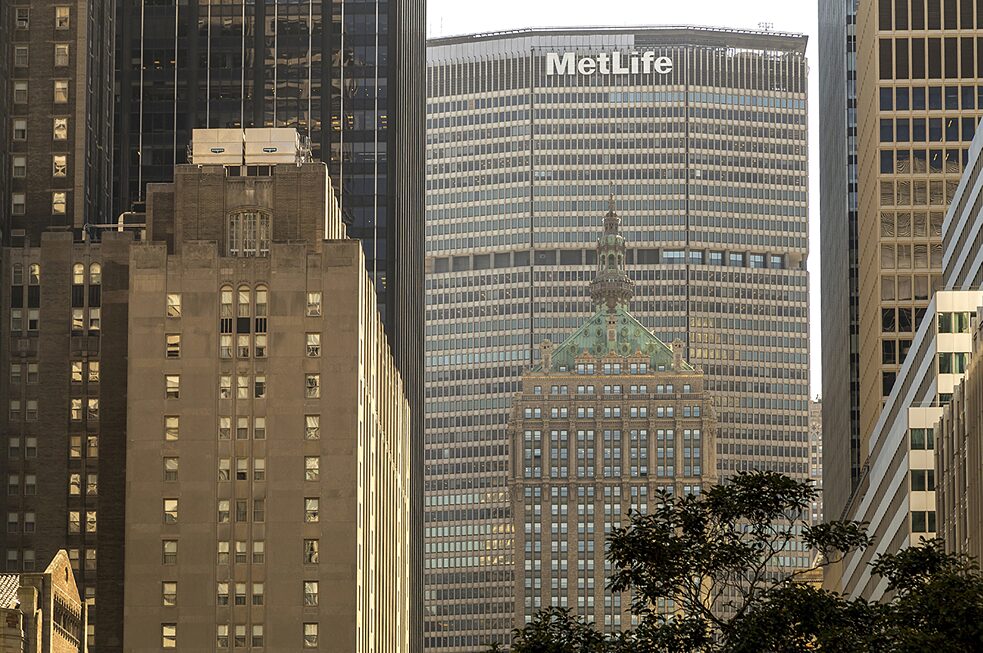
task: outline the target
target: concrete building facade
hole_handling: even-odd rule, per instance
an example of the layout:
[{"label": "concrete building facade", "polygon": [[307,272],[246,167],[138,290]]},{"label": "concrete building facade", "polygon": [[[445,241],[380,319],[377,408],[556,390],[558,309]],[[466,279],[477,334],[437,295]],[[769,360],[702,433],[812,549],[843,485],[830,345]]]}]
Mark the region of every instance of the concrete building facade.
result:
[{"label": "concrete building facade", "polygon": [[[560,342],[594,313],[586,290],[596,265],[595,227],[613,187],[630,246],[625,255],[636,290],[629,310],[663,342],[684,341],[684,359],[705,369],[707,386],[718,402],[718,473],[723,477],[743,469],[766,468],[808,478],[807,93],[806,38],[798,35],[691,28],[588,28],[524,31],[434,39],[428,45],[427,331],[426,644],[428,650],[468,652],[491,642],[508,643],[513,613],[513,522],[505,490],[508,473],[508,415],[523,372],[539,361],[538,342]],[[645,71],[641,56],[671,58],[672,72]],[[552,70],[550,61],[564,67],[564,56],[593,74]],[[635,52],[638,74],[612,72],[614,52],[630,72]]]},{"label": "concrete building facade", "polygon": [[607,536],[633,512],[647,512],[651,501],[658,504],[660,491],[679,497],[698,493],[716,478],[715,417],[711,399],[704,390],[704,374],[683,360],[683,342],[667,347],[626,310],[633,288],[624,267],[625,242],[620,233],[620,221],[612,209],[605,218],[603,234],[599,240],[597,272],[590,291],[598,311],[560,344],[541,342],[541,363],[521,376],[522,391],[514,398],[509,424],[511,460],[509,490],[513,518],[515,569],[515,623],[519,626],[531,620],[540,609],[551,606],[568,608],[611,633],[631,624],[630,597],[603,591],[612,568],[605,558]]},{"label": "concrete building facade", "polygon": [[410,648],[410,413],[403,386],[387,343],[360,242],[346,238],[324,163],[278,164],[240,177],[223,165],[181,165],[175,171],[173,184],[152,185],[147,202],[148,241],[132,247],[130,263],[127,449],[126,547],[147,554],[127,557],[125,601],[126,651],[170,649],[211,651],[245,647],[279,651],[325,650],[409,652]]}]

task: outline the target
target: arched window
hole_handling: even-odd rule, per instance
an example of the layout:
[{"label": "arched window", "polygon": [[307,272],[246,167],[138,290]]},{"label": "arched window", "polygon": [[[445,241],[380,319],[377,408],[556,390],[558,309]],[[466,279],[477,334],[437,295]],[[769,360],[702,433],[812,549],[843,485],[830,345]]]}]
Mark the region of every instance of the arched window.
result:
[{"label": "arched window", "polygon": [[230,286],[223,286],[220,291],[221,300],[220,317],[223,318],[233,318],[233,288]]},{"label": "arched window", "polygon": [[101,285],[101,264],[97,263],[92,263],[89,268],[89,278],[90,284],[95,285]]},{"label": "arched window", "polygon": [[241,256],[245,257],[268,256],[271,236],[271,222],[269,213],[256,210],[247,210],[234,212],[229,216],[228,225],[228,252],[230,256]]},{"label": "arched window", "polygon": [[84,284],[84,279],[85,269],[84,265],[80,263],[73,264],[73,285],[79,285]]},{"label": "arched window", "polygon": [[38,285],[40,282],[41,269],[39,264],[31,264],[29,267],[29,285]]},{"label": "arched window", "polygon": [[247,286],[241,286],[238,288],[237,317],[249,317],[251,313],[251,289]]}]

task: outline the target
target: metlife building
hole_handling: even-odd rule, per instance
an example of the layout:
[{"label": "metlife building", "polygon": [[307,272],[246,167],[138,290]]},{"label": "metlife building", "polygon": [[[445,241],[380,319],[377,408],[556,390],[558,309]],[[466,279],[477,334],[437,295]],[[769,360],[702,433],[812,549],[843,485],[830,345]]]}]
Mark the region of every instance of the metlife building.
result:
[{"label": "metlife building", "polygon": [[[718,424],[718,473],[724,478],[741,470],[768,469],[808,478],[807,76],[806,36],[785,33],[666,27],[533,30],[441,38],[428,43],[426,359],[426,650],[464,653],[494,642],[509,643],[509,629],[542,606],[565,606],[612,629],[629,626],[628,601],[605,593],[593,570],[605,568],[604,550],[582,551],[577,586],[569,585],[567,569],[557,569],[547,584],[523,588],[524,605],[514,605],[512,504],[532,499],[509,495],[508,418],[522,373],[538,361],[541,341],[561,342],[593,312],[587,286],[595,271],[597,233],[612,193],[628,244],[627,267],[636,285],[630,310],[665,343],[683,340],[688,362],[705,370]],[[549,531],[524,541],[560,553],[581,546],[578,530],[607,531],[626,518],[633,498],[599,490],[583,515],[565,514],[564,488],[555,484],[535,500],[543,513],[559,508]],[[787,566],[808,566],[808,551],[788,551]],[[664,455],[683,457],[684,442],[666,442]],[[596,395],[585,398],[585,408],[604,405],[601,377]],[[607,453],[628,461],[629,441]],[[601,409],[584,429],[605,429]],[[549,465],[562,454],[543,449],[542,465]],[[549,414],[551,387],[543,387],[543,415]]]}]

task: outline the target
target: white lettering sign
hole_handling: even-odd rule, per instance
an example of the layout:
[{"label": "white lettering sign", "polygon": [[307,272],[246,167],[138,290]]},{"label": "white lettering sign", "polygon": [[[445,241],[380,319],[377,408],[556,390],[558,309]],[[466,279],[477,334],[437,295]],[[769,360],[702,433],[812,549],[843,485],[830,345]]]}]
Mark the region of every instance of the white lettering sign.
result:
[{"label": "white lettering sign", "polygon": [[673,72],[673,60],[666,56],[658,56],[654,51],[626,53],[619,51],[608,53],[601,53],[591,56],[577,57],[576,53],[546,53],[546,76],[578,74],[588,76],[598,73],[603,75],[616,74],[656,74],[665,75]]}]

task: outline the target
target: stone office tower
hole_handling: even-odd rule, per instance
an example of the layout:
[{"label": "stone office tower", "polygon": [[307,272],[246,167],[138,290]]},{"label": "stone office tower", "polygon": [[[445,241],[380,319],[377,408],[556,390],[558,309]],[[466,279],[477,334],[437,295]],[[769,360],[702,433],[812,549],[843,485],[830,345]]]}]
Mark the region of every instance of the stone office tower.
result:
[{"label": "stone office tower", "polygon": [[172,184],[151,185],[147,206],[148,239],[132,249],[130,307],[126,531],[125,650],[135,652],[174,648],[192,652],[243,648],[279,650],[409,651],[409,406],[386,340],[359,241],[346,239],[324,163],[283,164],[271,166],[178,165]]},{"label": "stone office tower", "polygon": [[626,310],[634,288],[625,271],[625,242],[613,206],[606,216],[597,254],[597,273],[589,288],[597,311],[559,346],[543,341],[541,364],[522,375],[522,390],[514,399],[510,423],[511,477],[509,487],[515,536],[515,622],[518,627],[546,606],[567,607],[610,632],[630,624],[629,598],[603,592],[610,568],[605,561],[605,538],[632,510],[646,512],[661,491],[679,496],[698,493],[716,478],[715,417],[701,371],[683,361],[681,341],[668,348]]}]

